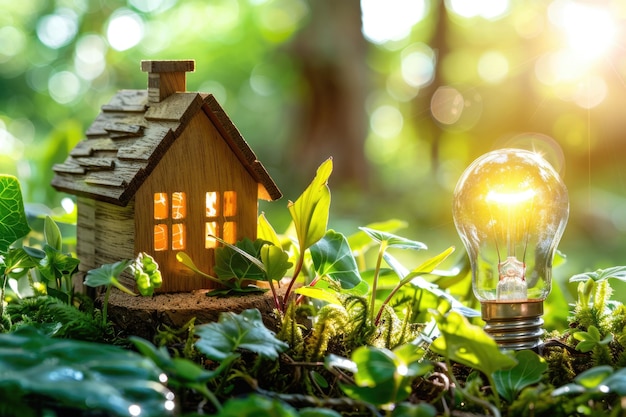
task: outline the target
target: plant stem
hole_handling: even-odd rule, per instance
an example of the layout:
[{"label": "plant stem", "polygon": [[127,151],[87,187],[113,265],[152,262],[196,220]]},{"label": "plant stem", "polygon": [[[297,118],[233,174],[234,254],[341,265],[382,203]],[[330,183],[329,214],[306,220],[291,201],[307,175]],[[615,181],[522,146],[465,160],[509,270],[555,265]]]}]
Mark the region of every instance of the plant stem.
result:
[{"label": "plant stem", "polygon": [[108,307],[108,301],[112,286],[110,283],[107,287],[103,301],[103,305],[102,312],[103,321],[102,322],[103,326],[106,326],[107,321]]},{"label": "plant stem", "polygon": [[290,293],[295,282],[302,269],[304,260],[304,254],[301,250],[298,260],[296,267],[295,267],[293,276],[291,280],[285,293],[283,302],[282,311],[284,312],[288,303]]},{"label": "plant stem", "polygon": [[374,317],[375,313],[375,304],[379,273],[380,273],[380,268],[382,263],[383,255],[386,249],[387,245],[386,241],[381,241],[381,244],[379,248],[374,274],[371,293],[370,308],[370,323],[375,324],[375,319]]}]

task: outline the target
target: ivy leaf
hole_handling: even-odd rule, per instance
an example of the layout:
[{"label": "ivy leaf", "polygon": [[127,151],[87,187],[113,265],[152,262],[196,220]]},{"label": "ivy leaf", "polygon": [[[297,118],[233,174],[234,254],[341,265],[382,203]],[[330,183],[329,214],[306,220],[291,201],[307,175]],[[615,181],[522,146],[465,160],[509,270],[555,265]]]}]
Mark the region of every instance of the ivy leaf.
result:
[{"label": "ivy leaf", "polygon": [[325,234],[329,216],[331,197],[330,190],[327,183],[333,168],[332,159],[331,157],[321,164],[316,173],[315,177],[311,183],[295,202],[289,202],[288,208],[294,223],[301,253],[322,238]]},{"label": "ivy leaf", "polygon": [[514,367],[518,362],[509,354],[501,351],[494,340],[480,327],[473,325],[463,316],[455,311],[451,311],[445,316],[437,312],[433,312],[441,335],[431,343],[431,350],[450,359],[485,373],[488,377],[498,370]]},{"label": "ivy leaf", "polygon": [[225,312],[221,313],[218,322],[201,325],[196,327],[196,335],[200,338],[196,343],[197,348],[211,359],[219,361],[225,360],[238,349],[246,349],[268,359],[276,359],[280,353],[289,347],[286,343],[276,338],[274,333],[266,328],[262,321],[261,314],[258,309],[247,309],[241,313]]},{"label": "ivy leaf", "polygon": [[377,242],[381,243],[386,242],[387,247],[391,247],[403,249],[422,250],[428,249],[424,243],[407,239],[393,234],[376,230],[366,227],[359,227],[360,230],[364,232]]},{"label": "ivy leaf", "polygon": [[604,269],[599,269],[593,272],[588,272],[575,275],[570,278],[569,282],[583,282],[591,279],[596,282],[604,280],[611,278],[615,278],[621,281],[626,281],[626,266],[617,266]]},{"label": "ivy leaf", "polygon": [[20,238],[25,236],[30,231],[25,212],[19,180],[16,177],[8,175],[0,175],[0,253],[5,253],[10,245]]},{"label": "ivy leaf", "polygon": [[360,284],[362,280],[359,274],[357,265],[347,240],[344,235],[333,230],[329,230],[322,239],[321,239],[310,248],[310,252],[316,273],[321,276],[328,276],[339,282],[342,288],[347,289],[353,288]]},{"label": "ivy leaf", "polygon": [[541,381],[543,374],[548,368],[546,360],[530,350],[522,350],[515,353],[515,359],[519,362],[513,368],[506,370],[499,370],[493,373],[494,379],[496,386],[497,392],[510,403],[514,401],[517,395],[526,387]]}]

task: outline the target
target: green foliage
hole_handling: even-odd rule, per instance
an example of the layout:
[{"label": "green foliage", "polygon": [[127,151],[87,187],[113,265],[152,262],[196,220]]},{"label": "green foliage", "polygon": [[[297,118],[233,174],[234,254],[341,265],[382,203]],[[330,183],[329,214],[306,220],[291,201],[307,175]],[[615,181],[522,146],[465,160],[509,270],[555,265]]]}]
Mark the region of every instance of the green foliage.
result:
[{"label": "green foliage", "polygon": [[241,349],[249,350],[267,359],[276,359],[279,353],[288,347],[285,343],[277,339],[273,333],[264,326],[259,309],[248,309],[237,315],[230,312],[221,313],[218,322],[201,325],[196,327],[196,335],[200,338],[196,343],[197,349],[213,360],[223,361],[229,358],[236,350]]},{"label": "green foliage", "polygon": [[514,401],[522,390],[528,386],[536,384],[541,381],[548,366],[544,358],[529,350],[523,350],[515,353],[515,358],[518,362],[514,367],[505,370],[501,369],[493,372],[493,378],[497,392],[510,403]]},{"label": "green foliage", "polygon": [[31,328],[25,327],[13,333],[0,335],[0,393],[5,409],[29,410],[40,415],[62,409],[66,415],[75,415],[82,410],[98,409],[112,416],[128,416],[136,407],[140,407],[143,416],[171,416],[171,403],[170,391],[159,382],[160,369],[147,359],[135,353],[113,346],[71,340],[51,339]]},{"label": "green foliage", "polygon": [[402,402],[408,398],[411,392],[411,383],[415,377],[424,375],[432,369],[432,364],[422,360],[425,352],[413,344],[406,344],[392,350],[363,346],[356,349],[352,354],[350,362],[343,358],[329,356],[326,362],[326,367],[345,369],[354,374],[354,384],[341,384],[342,390],[352,398],[383,407]]},{"label": "green foliage", "polygon": [[25,236],[30,230],[25,213],[20,184],[16,177],[8,175],[0,175],[0,254],[6,252],[10,245],[20,238]]},{"label": "green foliage", "polygon": [[328,230],[325,235],[310,248],[311,257],[315,271],[318,276],[326,276],[337,282],[342,289],[351,289],[356,287],[362,283],[359,273],[355,258],[346,238],[344,235],[333,230]]},{"label": "green foliage", "polygon": [[595,326],[591,325],[586,332],[584,331],[580,331],[573,334],[573,338],[581,342],[576,345],[576,349],[584,353],[591,351],[595,348],[608,345],[613,339],[612,333],[607,334],[603,339],[599,331]]},{"label": "green foliage", "polygon": [[10,330],[14,331],[25,326],[33,327],[52,337],[98,342],[112,339],[110,333],[111,329],[108,323],[103,323],[99,315],[91,309],[85,310],[80,310],[73,305],[69,305],[55,297],[44,295],[19,299],[7,305],[6,310],[12,326]]},{"label": "green foliage", "polygon": [[280,248],[269,242],[261,239],[255,241],[245,238],[234,245],[215,237],[223,246],[216,248],[215,271],[217,277],[210,276],[199,269],[185,252],[177,252],[177,260],[190,269],[204,277],[209,279],[223,287],[209,291],[208,296],[221,296],[247,293],[262,292],[267,291],[252,284],[251,281],[267,281],[274,292],[272,281],[281,280],[291,265],[288,254]]}]

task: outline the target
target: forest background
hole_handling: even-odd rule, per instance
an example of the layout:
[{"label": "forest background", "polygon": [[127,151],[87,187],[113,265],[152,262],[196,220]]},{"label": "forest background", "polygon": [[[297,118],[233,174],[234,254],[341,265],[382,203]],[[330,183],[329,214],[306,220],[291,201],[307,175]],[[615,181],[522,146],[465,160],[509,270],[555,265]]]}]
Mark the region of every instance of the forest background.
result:
[{"label": "forest background", "polygon": [[[296,199],[322,161],[332,155],[335,168],[330,183],[333,199],[330,227],[350,235],[360,225],[396,218],[409,223],[402,235],[428,244],[427,257],[455,244],[458,256],[465,256],[451,216],[452,193],[459,176],[472,160],[495,147],[524,145],[542,150],[561,172],[570,192],[570,220],[559,248],[568,261],[554,271],[558,295],[573,301],[575,288],[566,283],[572,274],[626,263],[626,142],[623,137],[626,124],[626,4],[620,1],[524,0],[115,0],[0,0],[0,153],[0,171],[20,178],[29,215],[55,214],[71,221],[75,213],[71,197],[51,189],[52,165],[63,160],[116,90],[147,88],[147,75],[139,70],[142,59],[195,59],[196,72],[187,76],[187,90],[213,93],[286,195],[284,200],[260,206],[279,231],[288,226],[287,199]],[[626,296],[617,282],[616,298],[626,303]]]}]

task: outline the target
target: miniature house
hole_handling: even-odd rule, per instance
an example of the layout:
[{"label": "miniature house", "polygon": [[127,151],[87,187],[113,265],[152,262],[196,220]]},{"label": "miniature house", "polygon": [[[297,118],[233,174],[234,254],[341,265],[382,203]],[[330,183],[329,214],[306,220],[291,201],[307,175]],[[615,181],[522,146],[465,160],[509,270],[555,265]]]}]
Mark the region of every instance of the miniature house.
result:
[{"label": "miniature house", "polygon": [[63,163],[55,165],[52,184],[57,190],[77,195],[77,256],[81,261],[80,270],[85,272],[105,264],[136,257],[138,253],[145,252],[153,256],[160,266],[164,282],[159,292],[179,292],[213,287],[210,281],[196,275],[176,260],[177,251],[185,251],[201,270],[211,274],[214,263],[215,235],[232,244],[245,237],[256,239],[258,199],[275,200],[282,194],[212,94],[186,92],[186,72],[195,70],[195,61],[142,61],[140,69],[148,73],[148,90],[121,90],[106,105],[86,133],[86,138],[77,144]]}]

